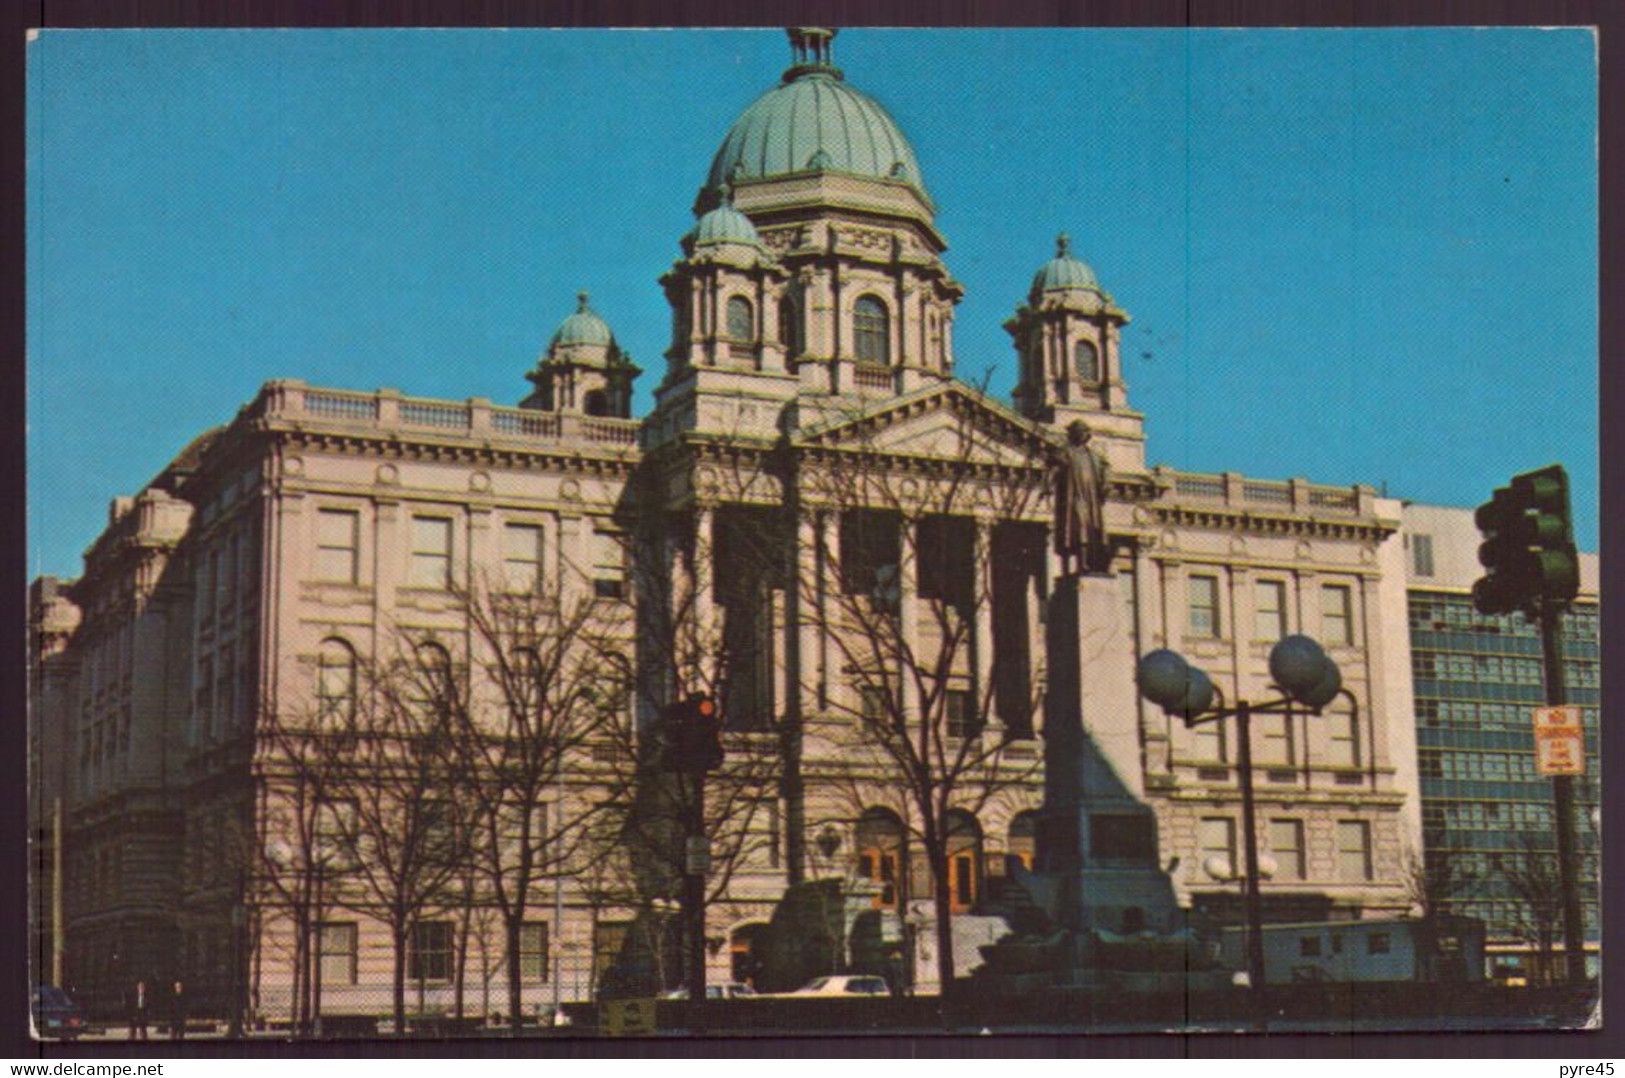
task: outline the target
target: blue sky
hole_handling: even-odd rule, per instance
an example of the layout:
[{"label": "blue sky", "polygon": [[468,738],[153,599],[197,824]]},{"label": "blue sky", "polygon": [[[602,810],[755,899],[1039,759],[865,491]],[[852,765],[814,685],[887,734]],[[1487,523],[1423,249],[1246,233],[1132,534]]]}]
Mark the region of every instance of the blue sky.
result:
[{"label": "blue sky", "polygon": [[[1003,323],[1062,231],[1134,320],[1123,335],[1131,404],[1147,415],[1149,461],[1194,470],[1373,484],[1415,501],[1474,506],[1513,473],[1560,460],[1571,470],[1580,545],[1597,549],[1596,111],[1594,41],[1574,30],[1182,31],[845,31],[834,45],[848,79],[886,105],[912,141],[950,246],[945,260],[967,290],[954,327],[959,373],[1007,398],[1016,368]],[[514,404],[530,390],[523,377],[583,287],[644,370],[634,408],[647,409],[670,319],[657,279],[677,255],[696,191],[729,124],[789,63],[782,31],[48,31],[28,48],[28,371],[30,571],[75,576],[114,495],[137,492],[198,432],[228,420],[269,378]]]}]

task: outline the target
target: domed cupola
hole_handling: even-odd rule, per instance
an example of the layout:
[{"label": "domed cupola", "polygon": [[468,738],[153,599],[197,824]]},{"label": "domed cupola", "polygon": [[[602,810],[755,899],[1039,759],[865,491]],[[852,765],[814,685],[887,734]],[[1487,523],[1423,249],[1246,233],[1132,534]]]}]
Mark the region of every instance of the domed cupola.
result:
[{"label": "domed cupola", "polygon": [[1075,420],[1085,420],[1110,455],[1113,467],[1134,472],[1143,469],[1143,422],[1138,414],[1128,410],[1122,372],[1119,329],[1128,321],[1127,313],[1117,308],[1089,265],[1073,255],[1068,235],[1058,235],[1055,256],[1041,266],[1032,280],[1027,301],[1004,326],[1014,339],[1021,368],[1014,396],[1018,409],[1032,419],[1062,427]]},{"label": "domed cupola", "polygon": [[629,418],[632,383],[640,372],[617,343],[609,326],[591,307],[587,292],[578,293],[578,309],[563,320],[535,370],[526,375],[536,390],[519,405],[526,409]]},{"label": "domed cupola", "polygon": [[724,185],[831,172],[908,189],[930,213],[931,203],[912,147],[883,106],[845,81],[843,72],[832,62],[831,49],[836,30],[829,28],[792,28],[789,32],[794,58],[779,84],[762,95],[743,112],[729,130],[714,157],[695,209],[702,211],[716,204]]},{"label": "domed cupola", "polygon": [[589,295],[582,291],[578,296],[578,308],[561,323],[551,340],[549,351],[562,347],[582,345],[608,348],[614,345],[614,338],[609,326],[589,305]]},{"label": "domed cupola", "polygon": [[1071,255],[1069,237],[1065,232],[1058,235],[1056,255],[1042,266],[1035,275],[1029,295],[1029,303],[1038,305],[1046,294],[1085,291],[1093,292],[1098,296],[1104,297],[1093,270],[1087,264]]},{"label": "domed cupola", "polygon": [[723,200],[715,207],[703,214],[688,238],[693,249],[735,246],[741,248],[747,248],[758,256],[767,256],[767,252],[752,221],[733,206],[730,198],[724,194]]}]

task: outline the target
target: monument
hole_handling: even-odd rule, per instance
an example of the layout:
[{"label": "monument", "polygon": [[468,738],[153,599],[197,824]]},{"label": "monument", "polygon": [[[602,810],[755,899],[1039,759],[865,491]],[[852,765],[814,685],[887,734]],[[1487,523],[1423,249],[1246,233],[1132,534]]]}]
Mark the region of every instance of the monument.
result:
[{"label": "monument", "polygon": [[1211,964],[1198,952],[1159,856],[1155,813],[1111,760],[1136,758],[1138,737],[1132,650],[1122,645],[1133,637],[1111,562],[1115,547],[1104,525],[1108,475],[1106,463],[1089,448],[1090,432],[1081,421],[1072,424],[1052,460],[1053,542],[1058,567],[1046,603],[1047,688],[1044,704],[1045,796],[1037,827],[1034,869],[1015,869],[1015,881],[1033,901],[1008,937],[982,950],[986,963],[975,976],[993,992],[1016,993],[1064,987],[1149,991],[1187,988],[1193,969],[1200,979]]}]

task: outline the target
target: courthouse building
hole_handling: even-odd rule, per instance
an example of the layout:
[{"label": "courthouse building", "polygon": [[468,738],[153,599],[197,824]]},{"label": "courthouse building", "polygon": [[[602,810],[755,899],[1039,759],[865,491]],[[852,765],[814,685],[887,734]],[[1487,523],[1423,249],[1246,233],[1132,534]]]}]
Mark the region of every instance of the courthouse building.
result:
[{"label": "courthouse building", "polygon": [[[298,834],[282,833],[307,798],[288,735],[352,716],[397,656],[467,673],[473,699],[494,666],[476,615],[528,595],[561,636],[565,611],[587,611],[596,677],[624,668],[631,697],[563,755],[538,801],[543,836],[517,941],[525,1010],[594,992],[618,952],[675,894],[649,871],[618,892],[585,862],[589,807],[614,798],[630,755],[613,731],[645,732],[663,704],[692,691],[721,697],[731,758],[713,785],[755,782],[758,794],[715,823],[706,932],[712,979],[753,975],[752,949],[788,886],[824,879],[872,879],[873,904],[911,920],[991,914],[1013,899],[1008,866],[1030,861],[1043,786],[1044,599],[1056,574],[1047,471],[1069,425],[1082,420],[1109,466],[1104,516],[1119,601],[1084,631],[1084,723],[1124,791],[1156,814],[1158,852],[1194,921],[1215,926],[1239,922],[1241,807],[1232,727],[1188,728],[1138,699],[1131,680],[1136,656],[1171,646],[1210,672],[1228,698],[1265,696],[1270,645],[1291,632],[1317,637],[1340,666],[1346,691],[1324,714],[1259,717],[1254,725],[1260,835],[1274,872],[1263,884],[1266,917],[1294,921],[1402,915],[1408,907],[1402,851],[1420,842],[1401,506],[1368,488],[1149,467],[1120,337],[1129,316],[1063,235],[1029,281],[976,281],[1009,294],[1017,385],[1012,401],[996,400],[956,379],[955,308],[961,296],[924,176],[904,132],[833,64],[829,31],[797,30],[790,69],[726,129],[662,285],[672,308],[670,347],[642,372],[584,295],[508,404],[272,381],[224,425],[199,435],[138,494],[117,498],[79,578],[36,587],[34,724],[63,802],[63,917],[42,931],[65,944],[63,979],[94,1007],[109,1011],[134,979],[187,981],[196,1013],[226,1014],[235,999],[268,1020],[286,1019],[315,976],[323,1013],[387,1013],[394,940],[381,902],[364,898],[355,849],[314,864],[323,834],[346,827],[337,807]],[[404,914],[411,1009],[507,1010],[506,935],[489,933],[488,882],[449,899],[450,879]],[[869,733],[895,726],[943,777],[947,819],[924,821],[895,754]],[[947,834],[946,911],[935,900],[920,834]],[[649,414],[631,414],[637,378],[657,380]]]}]

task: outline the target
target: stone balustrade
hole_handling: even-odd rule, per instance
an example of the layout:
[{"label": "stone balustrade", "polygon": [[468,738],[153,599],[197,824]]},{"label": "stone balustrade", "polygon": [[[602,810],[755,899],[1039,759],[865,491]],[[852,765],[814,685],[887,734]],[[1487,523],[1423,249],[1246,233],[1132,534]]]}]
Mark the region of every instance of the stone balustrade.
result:
[{"label": "stone balustrade", "polygon": [[593,443],[631,448],[637,445],[638,420],[586,416],[497,406],[482,398],[454,401],[404,397],[397,390],[382,389],[372,393],[313,387],[295,379],[267,383],[249,409],[250,416],[330,423],[386,430],[419,430],[428,433],[463,434],[501,440]]},{"label": "stone balustrade", "polygon": [[1154,469],[1158,479],[1173,501],[1213,504],[1264,511],[1345,514],[1352,516],[1375,516],[1375,491],[1370,486],[1332,486],[1312,484],[1302,479],[1279,481],[1253,479],[1234,473],[1207,474],[1182,472],[1164,466]]}]

